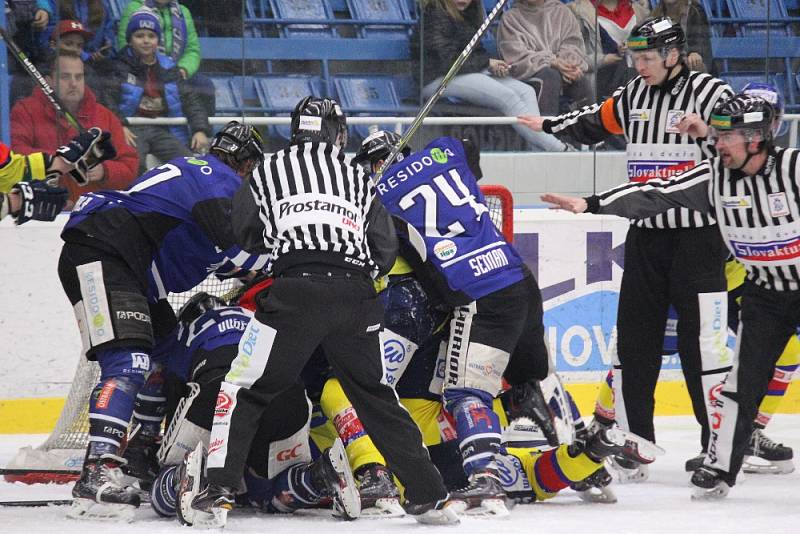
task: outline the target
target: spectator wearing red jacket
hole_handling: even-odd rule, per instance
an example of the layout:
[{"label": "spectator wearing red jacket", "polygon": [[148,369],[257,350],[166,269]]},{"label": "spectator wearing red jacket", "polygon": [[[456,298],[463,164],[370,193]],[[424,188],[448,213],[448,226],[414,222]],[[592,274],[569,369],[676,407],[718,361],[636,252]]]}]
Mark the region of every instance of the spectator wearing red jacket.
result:
[{"label": "spectator wearing red jacket", "polygon": [[[117,148],[117,157],[93,168],[88,174],[90,184],[81,188],[67,175],[61,176],[60,185],[69,189],[71,200],[75,200],[83,193],[105,189],[124,189],[137,177],[138,157],[136,150],[126,143],[121,122],[109,109],[98,103],[94,93],[84,85],[84,63],[75,52],[62,51],[54,58],[48,81],[54,87],[65,106],[85,128],[98,127],[111,133],[112,142]],[[51,153],[77,135],[77,131],[67,123],[63,116],[57,117],[55,110],[42,91],[36,88],[30,96],[16,103],[12,109],[10,117],[12,146],[21,153],[47,152]]]}]

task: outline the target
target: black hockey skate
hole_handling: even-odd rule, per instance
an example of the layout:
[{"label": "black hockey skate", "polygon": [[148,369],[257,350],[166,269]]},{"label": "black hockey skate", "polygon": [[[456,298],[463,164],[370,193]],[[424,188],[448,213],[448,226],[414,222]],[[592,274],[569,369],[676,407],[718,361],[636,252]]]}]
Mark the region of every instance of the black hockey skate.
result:
[{"label": "black hockey skate", "polygon": [[221,528],[225,526],[227,519],[227,514],[234,506],[233,489],[222,486],[207,484],[205,471],[206,453],[201,441],[192,452],[187,453],[175,476],[179,480],[178,484],[176,512],[180,523],[186,525],[192,525],[201,528]]},{"label": "black hockey skate", "polygon": [[506,504],[507,496],[499,480],[499,475],[495,470],[487,469],[487,470],[475,473],[470,476],[468,485],[452,492],[450,497],[456,512],[470,516],[497,517],[505,517],[509,515],[509,509]]},{"label": "black hockey skate", "polygon": [[460,521],[453,502],[449,500],[449,495],[444,499],[432,502],[417,504],[410,501],[406,500],[403,506],[406,513],[414,518],[418,522],[422,524],[439,525],[449,525],[458,524]]},{"label": "black hockey skate", "polygon": [[685,472],[693,472],[702,466],[705,460],[706,455],[703,451],[696,456],[687,460],[685,463]]},{"label": "black hockey skate", "polygon": [[587,478],[572,485],[572,489],[577,492],[580,498],[587,502],[610,504],[618,502],[616,496],[609,486],[613,480],[611,474],[606,470],[605,465]]},{"label": "black hockey skate", "polygon": [[523,384],[516,385],[501,394],[500,398],[507,413],[509,422],[522,417],[528,418],[536,423],[546,438],[551,447],[559,446],[559,439],[550,410],[545,399],[538,381],[532,380]]},{"label": "black hockey skate", "polygon": [[125,460],[115,455],[105,454],[98,459],[86,459],[80,478],[72,489],[73,502],[67,517],[75,519],[99,519],[133,521],[135,509],[139,507],[141,501],[139,495],[126,485],[120,466],[125,464]]},{"label": "black hockey skate", "polygon": [[713,468],[702,466],[695,471],[691,477],[692,495],[692,500],[716,500],[724,498],[730,490],[730,485],[725,481],[720,473]]},{"label": "black hockey skate", "polygon": [[138,432],[128,443],[124,451],[123,456],[127,462],[121,469],[125,474],[138,480],[139,487],[144,491],[148,491],[159,472],[160,469],[157,457],[157,453],[161,443],[161,436],[145,434]]},{"label": "black hockey skate", "polygon": [[405,512],[400,504],[400,495],[390,470],[386,467],[376,463],[360,466],[354,473],[358,486],[361,502],[361,518],[378,517],[404,517]]},{"label": "black hockey skate", "polygon": [[312,484],[326,495],[331,497],[333,501],[333,507],[335,514],[346,520],[353,520],[359,518],[361,511],[361,500],[346,454],[344,446],[340,438],[336,438],[331,448],[327,449],[311,466],[311,472]]},{"label": "black hockey skate", "polygon": [[787,474],[794,471],[792,448],[775,442],[765,435],[762,428],[756,427],[753,432],[745,456],[742,468],[745,473],[766,474]]}]

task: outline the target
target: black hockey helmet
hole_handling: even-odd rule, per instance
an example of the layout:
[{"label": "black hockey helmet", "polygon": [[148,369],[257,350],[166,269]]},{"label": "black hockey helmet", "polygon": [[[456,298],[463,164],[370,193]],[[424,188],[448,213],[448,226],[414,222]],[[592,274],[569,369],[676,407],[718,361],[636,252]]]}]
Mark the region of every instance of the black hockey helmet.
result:
[{"label": "black hockey helmet", "polygon": [[682,52],[684,51],[686,42],[686,36],[684,31],[680,25],[672,21],[669,17],[664,16],[660,17],[650,18],[638,25],[633,29],[627,40],[627,46],[630,51],[634,52],[655,49],[665,51],[671,48],[677,48]]},{"label": "black hockey helmet", "polygon": [[[400,144],[401,136],[393,132],[384,130],[380,130],[371,134],[362,141],[360,148],[353,160],[356,164],[368,163],[373,166],[378,162],[386,159],[394,148]],[[405,146],[402,150],[396,161],[399,161],[408,156],[411,152],[409,147]]]},{"label": "black hockey helmet", "polygon": [[296,106],[291,115],[291,143],[310,142],[322,142],[335,144],[339,138],[339,146],[344,147],[347,140],[346,117],[336,100],[328,98],[318,98],[311,95],[301,100]]},{"label": "black hockey helmet", "polygon": [[257,129],[250,125],[243,124],[237,121],[230,121],[214,136],[210,144],[209,151],[218,151],[231,157],[233,161],[238,164],[251,160],[255,160],[257,165],[263,162],[264,157],[263,148],[263,139]]},{"label": "black hockey helmet", "polygon": [[739,93],[728,99],[717,103],[710,117],[710,125],[716,133],[732,130],[741,130],[747,142],[755,140],[755,133],[759,134],[762,141],[769,145],[773,140],[773,127],[776,116],[776,111],[773,105],[762,97],[744,93]]},{"label": "black hockey helmet", "polygon": [[226,302],[222,299],[206,292],[199,292],[191,297],[181,308],[178,313],[178,321],[186,325],[190,324],[202,315],[209,310],[226,307]]}]

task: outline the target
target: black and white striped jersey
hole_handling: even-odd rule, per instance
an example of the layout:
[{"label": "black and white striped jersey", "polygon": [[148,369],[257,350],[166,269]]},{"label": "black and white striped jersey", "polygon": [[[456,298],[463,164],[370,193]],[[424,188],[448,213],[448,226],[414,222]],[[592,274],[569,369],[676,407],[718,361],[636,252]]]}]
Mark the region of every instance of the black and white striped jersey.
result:
[{"label": "black and white striped jersey", "polygon": [[258,217],[265,247],[271,253],[268,270],[276,274],[293,265],[312,263],[329,264],[364,271],[373,276],[378,272],[366,238],[368,215],[375,194],[373,183],[360,167],[353,165],[336,146],[326,143],[296,143],[267,157],[262,166],[254,171],[250,184],[253,197],[258,208]]},{"label": "black and white striped jersey", "polygon": [[[705,73],[690,71],[685,66],[678,75],[659,87],[648,86],[639,75],[617,90],[606,101],[545,121],[544,131],[557,135],[566,134],[585,144],[595,144],[610,136],[623,134],[627,141],[627,160],[628,180],[642,182],[652,179],[666,179],[693,166],[702,159],[714,156],[715,152],[705,139],[694,141],[687,135],[680,135],[676,125],[686,113],[695,113],[708,123],[713,108],[720,99],[732,96],[733,92],[726,83]],[[633,221],[636,226],[650,228],[688,228],[706,226],[715,223],[711,216],[683,208],[677,208],[654,217]]]},{"label": "black and white striped jersey", "polygon": [[611,214],[631,218],[645,218],[676,207],[685,207],[715,216],[721,234],[732,255],[745,266],[750,280],[762,287],[779,291],[800,291],[800,169],[798,158],[800,151],[775,147],[770,151],[765,165],[758,174],[751,176],[722,166],[720,158],[715,157],[702,162],[692,169],[667,180],[652,180],[646,183],[628,183],[588,198],[589,212]]}]

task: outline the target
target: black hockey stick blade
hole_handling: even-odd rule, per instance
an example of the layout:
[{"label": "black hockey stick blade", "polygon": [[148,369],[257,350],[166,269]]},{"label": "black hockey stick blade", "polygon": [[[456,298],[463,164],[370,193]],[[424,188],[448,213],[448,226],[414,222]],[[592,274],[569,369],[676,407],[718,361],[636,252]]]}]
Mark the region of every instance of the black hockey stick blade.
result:
[{"label": "black hockey stick blade", "polygon": [[53,500],[42,500],[20,501],[0,501],[0,506],[11,507],[36,507],[59,506],[72,505],[72,499],[64,500],[59,500],[55,499]]},{"label": "black hockey stick blade", "polygon": [[0,468],[0,476],[5,475],[16,475],[39,474],[46,475],[50,474],[57,475],[81,475],[81,470],[69,470],[47,469],[12,469]]},{"label": "black hockey stick blade", "polygon": [[0,27],[0,36],[6,43],[9,49],[28,74],[40,87],[57,112],[62,113],[69,124],[75,128],[79,133],[83,133],[87,131],[70,112],[65,107],[56,93],[36,67],[10,36],[9,36],[4,28]]}]

